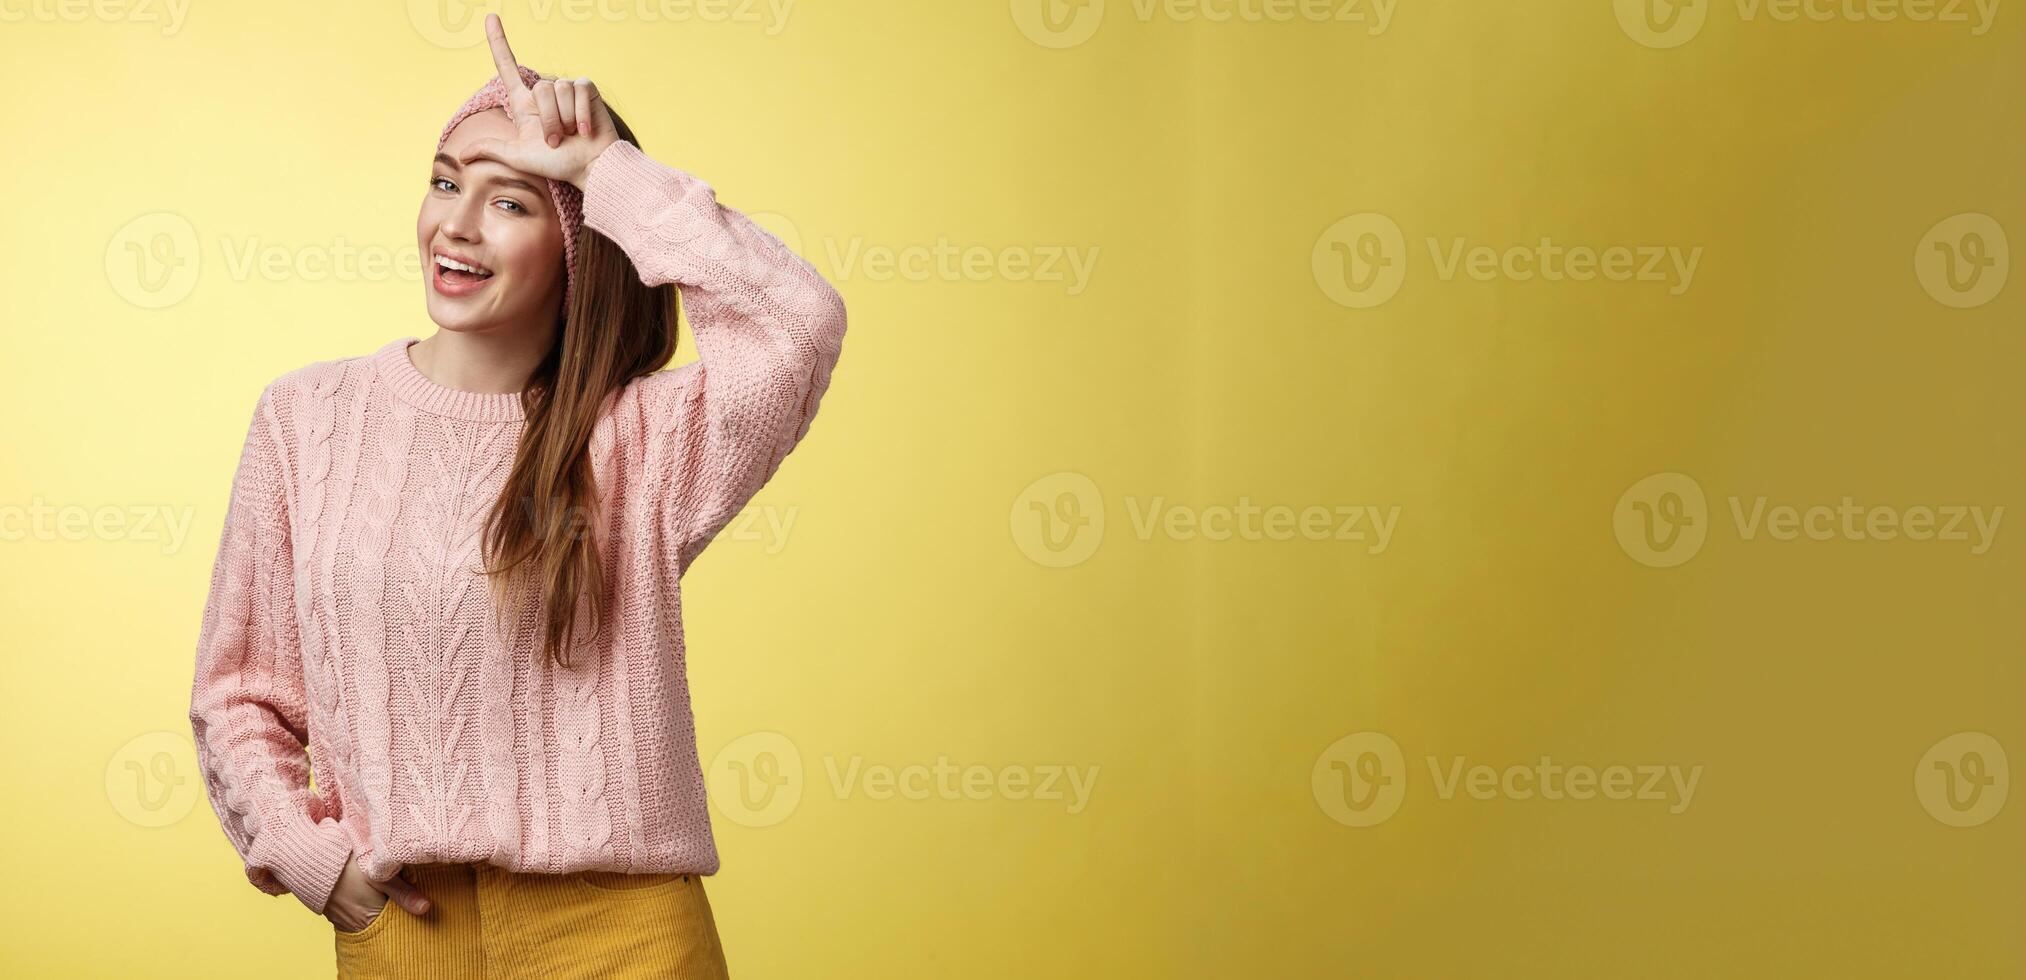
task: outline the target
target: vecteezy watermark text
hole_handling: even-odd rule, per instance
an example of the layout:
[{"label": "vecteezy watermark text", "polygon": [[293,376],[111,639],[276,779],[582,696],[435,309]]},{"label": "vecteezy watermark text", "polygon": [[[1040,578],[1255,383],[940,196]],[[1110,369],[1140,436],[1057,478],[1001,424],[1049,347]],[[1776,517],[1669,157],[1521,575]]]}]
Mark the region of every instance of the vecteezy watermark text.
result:
[{"label": "vecteezy watermark text", "polygon": [[[1464,236],[1427,236],[1424,241],[1436,278],[1447,283],[1455,280],[1572,283],[1654,283],[1664,285],[1668,295],[1680,296],[1692,286],[1704,254],[1704,247],[1655,243],[1599,244],[1563,241],[1544,235],[1534,241],[1506,244],[1477,243]],[[1342,306],[1360,309],[1375,307],[1391,299],[1401,289],[1408,272],[1410,253],[1405,232],[1390,217],[1373,211],[1343,217],[1324,229],[1312,246],[1310,257],[1312,277],[1325,295]]]},{"label": "vecteezy watermark text", "polygon": [[[2006,508],[2002,505],[1932,503],[1905,506],[1863,502],[1847,494],[1836,502],[1782,503],[1763,495],[1729,495],[1727,502],[1731,525],[1741,541],[1891,541],[1964,543],[1970,555],[1983,555],[1992,548]],[[1684,563],[1698,554],[1710,534],[1711,520],[1706,496],[1699,482],[1684,474],[1664,471],[1641,479],[1623,493],[1613,511],[1613,532],[1628,556],[1652,568],[1669,568]]]},{"label": "vecteezy watermark text", "polygon": [[[1240,495],[1235,503],[1185,504],[1159,494],[1126,496],[1125,504],[1132,533],[1140,542],[1162,537],[1178,541],[1305,541],[1350,543],[1375,556],[1386,551],[1393,539],[1401,511],[1400,505],[1322,503],[1304,505],[1255,503],[1249,495]],[[1009,526],[1015,546],[1032,561],[1050,567],[1068,567],[1086,561],[1104,540],[1107,525],[1105,496],[1087,474],[1063,470],[1034,480],[1016,495],[1009,512]]]},{"label": "vecteezy watermark text", "polygon": [[[1739,23],[1894,23],[1968,25],[1970,36],[1983,36],[1991,30],[2001,0],[1731,0]],[[1686,44],[1701,33],[1712,10],[1725,6],[1712,0],[1612,0],[1615,14],[1623,32],[1641,45],[1656,49],[1670,49]]]},{"label": "vecteezy watermark text", "polygon": [[[1448,802],[1461,796],[1475,801],[1507,801],[1659,803],[1669,815],[1678,815],[1690,808],[1705,768],[1671,763],[1566,763],[1544,753],[1534,761],[1499,765],[1472,761],[1468,756],[1428,754],[1423,758],[1437,799]],[[1381,731],[1362,731],[1340,738],[1321,752],[1311,769],[1311,792],[1319,807],[1332,819],[1347,826],[1367,827],[1388,821],[1404,804],[1411,775],[1406,756],[1397,741]]]},{"label": "vecteezy watermark text", "polygon": [[1346,25],[1372,38],[1387,32],[1400,0],[1124,0],[1010,0],[1010,12],[1016,28],[1033,43],[1051,49],[1069,49],[1091,40],[1107,17],[1107,9],[1124,9],[1137,23],[1148,24],[1158,20],[1177,23],[1250,24],[1299,22],[1310,25]]},{"label": "vecteezy watermark text", "polygon": [[[932,762],[885,763],[868,761],[862,754],[825,753],[822,763],[833,798],[839,801],[1016,801],[1025,805],[1037,803],[1070,815],[1082,814],[1091,804],[1100,766],[1060,763],[960,764],[939,753]],[[780,732],[762,731],[740,736],[715,754],[707,770],[709,801],[728,819],[745,827],[767,827],[783,822],[798,808],[808,781],[800,748]]]}]

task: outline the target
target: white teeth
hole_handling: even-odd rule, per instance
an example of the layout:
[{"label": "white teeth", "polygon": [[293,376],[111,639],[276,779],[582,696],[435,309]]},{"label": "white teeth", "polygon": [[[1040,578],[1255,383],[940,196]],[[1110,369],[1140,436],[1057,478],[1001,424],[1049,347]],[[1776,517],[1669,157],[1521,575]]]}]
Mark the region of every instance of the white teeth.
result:
[{"label": "white teeth", "polygon": [[481,275],[491,275],[490,270],[460,262],[439,254],[435,256],[438,266]]}]

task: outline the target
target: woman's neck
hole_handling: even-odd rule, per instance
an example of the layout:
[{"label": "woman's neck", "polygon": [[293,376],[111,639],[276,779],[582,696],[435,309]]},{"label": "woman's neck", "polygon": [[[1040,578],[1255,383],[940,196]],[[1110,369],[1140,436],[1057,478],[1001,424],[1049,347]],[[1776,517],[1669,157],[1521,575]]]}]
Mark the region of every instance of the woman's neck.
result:
[{"label": "woman's neck", "polygon": [[433,334],[409,347],[409,356],[417,371],[436,384],[463,391],[486,394],[519,392],[554,342],[553,333],[538,335],[527,331],[470,333],[439,329]]}]

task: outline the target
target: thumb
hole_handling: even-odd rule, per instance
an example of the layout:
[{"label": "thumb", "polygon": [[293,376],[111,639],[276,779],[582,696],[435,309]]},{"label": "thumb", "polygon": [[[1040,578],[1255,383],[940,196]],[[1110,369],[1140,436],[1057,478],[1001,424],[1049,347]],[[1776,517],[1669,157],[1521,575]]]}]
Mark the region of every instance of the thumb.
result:
[{"label": "thumb", "polygon": [[427,912],[430,904],[428,898],[416,887],[398,875],[382,883],[382,890],[394,901],[399,902],[403,909],[411,914],[420,915]]}]

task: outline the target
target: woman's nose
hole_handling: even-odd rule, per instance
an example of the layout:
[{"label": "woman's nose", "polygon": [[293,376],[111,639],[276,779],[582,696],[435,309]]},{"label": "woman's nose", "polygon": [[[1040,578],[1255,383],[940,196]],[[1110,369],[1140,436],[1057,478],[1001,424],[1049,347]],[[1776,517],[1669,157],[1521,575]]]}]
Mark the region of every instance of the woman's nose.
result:
[{"label": "woman's nose", "polygon": [[447,236],[466,241],[475,241],[478,236],[481,222],[480,205],[475,198],[463,198],[453,203],[440,222],[440,228]]}]

